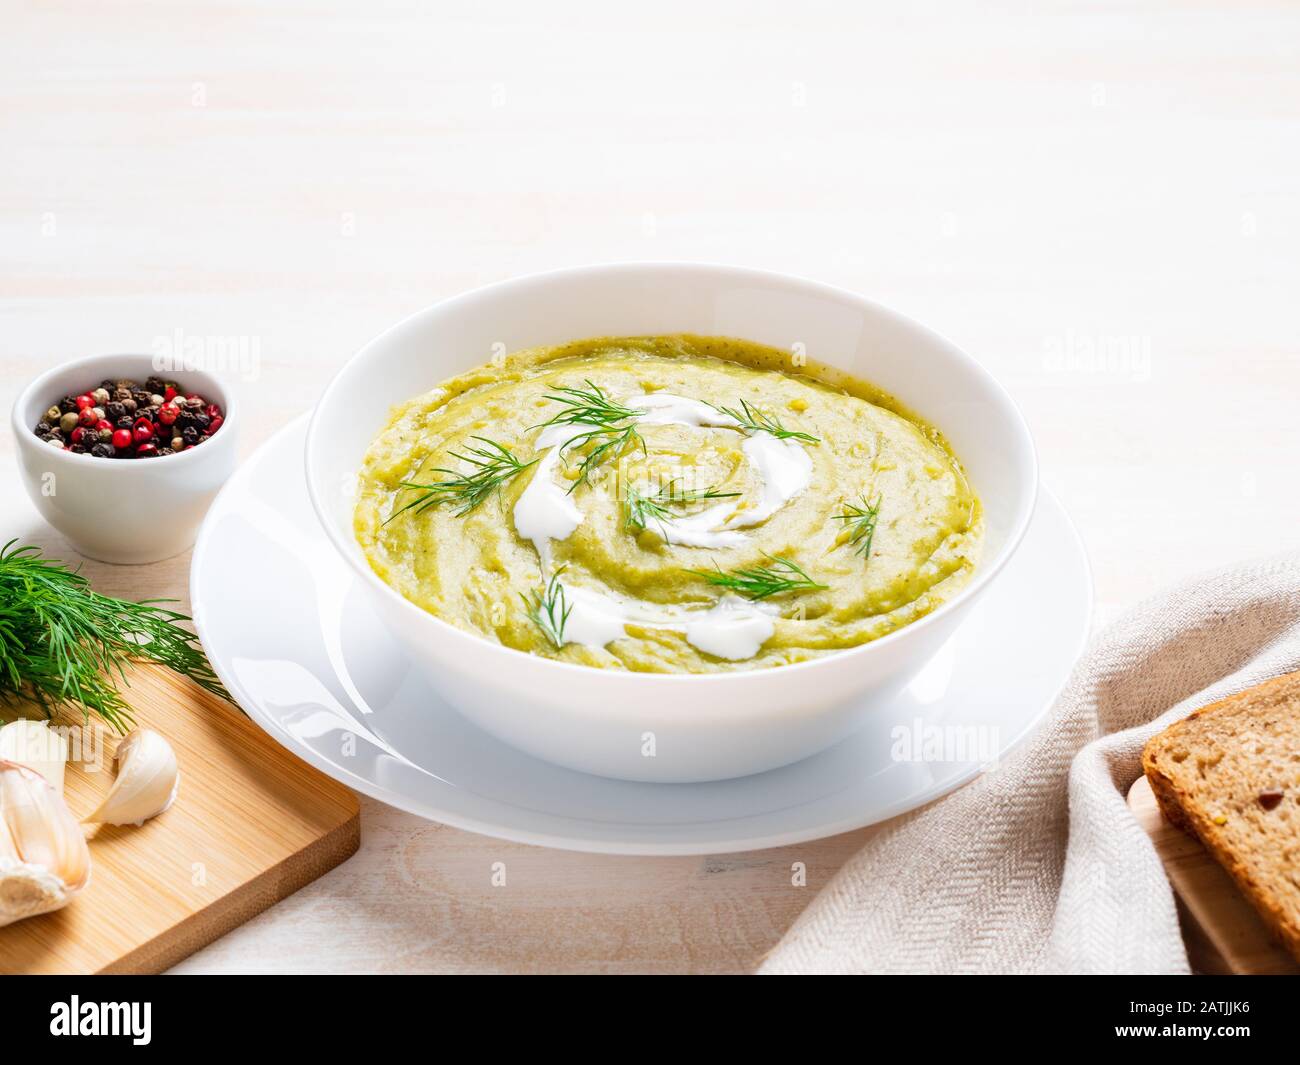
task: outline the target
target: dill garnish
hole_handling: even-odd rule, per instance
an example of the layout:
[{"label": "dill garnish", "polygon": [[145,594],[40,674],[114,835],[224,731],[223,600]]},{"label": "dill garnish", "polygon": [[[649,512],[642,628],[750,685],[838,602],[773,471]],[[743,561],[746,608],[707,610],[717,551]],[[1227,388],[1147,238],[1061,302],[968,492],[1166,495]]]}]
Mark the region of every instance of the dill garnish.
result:
[{"label": "dill garnish", "polygon": [[719,412],[732,418],[738,423],[740,428],[748,432],[766,432],[780,439],[793,439],[808,443],[816,444],[820,443],[820,439],[807,433],[786,429],[777,418],[742,399],[740,411],[725,407],[715,407]]},{"label": "dill garnish", "polygon": [[554,393],[546,395],[545,399],[564,404],[567,409],[534,428],[542,428],[557,424],[602,426],[611,427],[618,423],[642,416],[645,412],[639,409],[626,407],[612,402],[604,391],[590,380],[586,378],[587,389],[557,386]]},{"label": "dill garnish", "polygon": [[595,429],[572,438],[561,447],[564,452],[594,443],[595,447],[584,457],[579,467],[578,476],[568,490],[569,495],[588,480],[591,473],[608,459],[617,459],[629,449],[638,446],[646,453],[645,443],[635,426],[631,425],[621,428],[615,427]]},{"label": "dill garnish", "polygon": [[634,422],[645,411],[615,404],[600,387],[587,378],[585,389],[557,386],[555,391],[543,398],[565,405],[566,409],[534,428],[544,428],[554,425],[587,426],[592,427],[572,437],[561,446],[562,454],[594,444],[581,463],[577,478],[568,490],[570,494],[589,479],[590,473],[608,459],[620,457],[630,448],[639,446],[644,454],[647,448]]},{"label": "dill garnish", "polygon": [[117,682],[126,683],[125,667],[130,661],[154,662],[190,679],[208,691],[231,700],[206,658],[196,635],[176,624],[191,620],[185,615],[159,605],[171,600],[128,601],[99,594],[91,589],[88,579],[59,560],[45,559],[37,547],[11,541],[0,550],[0,701],[11,703],[21,699],[37,705],[48,718],[61,708],[80,708],[87,718],[92,711],[122,733],[134,720]]},{"label": "dill garnish", "polygon": [[715,566],[715,572],[694,570],[687,571],[706,580],[711,584],[729,589],[750,600],[755,601],[788,592],[824,589],[829,587],[813,580],[795,563],[789,559],[767,555],[773,561],[773,566],[744,568],[725,573]]},{"label": "dill garnish", "polygon": [[454,504],[457,517],[473,510],[511,478],[535,464],[537,459],[522,463],[509,449],[485,437],[473,436],[473,440],[481,441],[483,447],[464,447],[464,453],[450,452],[450,456],[471,466],[469,473],[441,467],[434,468],[429,472],[445,474],[445,479],[430,483],[400,482],[400,487],[422,493],[386,518],[385,524],[411,509],[418,514],[431,507],[444,503]]},{"label": "dill garnish", "polygon": [[869,503],[863,495],[860,499],[860,504],[845,503],[845,513],[832,515],[833,520],[843,521],[850,534],[847,542],[855,546],[856,553],[868,559],[876,527],[881,503],[881,499],[878,495],[874,503]]},{"label": "dill garnish", "polygon": [[563,586],[559,582],[559,572],[553,575],[543,591],[534,591],[531,597],[520,594],[528,616],[556,650],[562,649],[565,643],[564,629],[574,605],[567,602]]},{"label": "dill garnish", "polygon": [[668,506],[672,504],[686,505],[705,500],[734,497],[740,494],[736,492],[719,492],[715,488],[675,490],[676,478],[652,493],[643,493],[630,483],[625,486],[623,505],[625,518],[624,527],[629,530],[644,531],[649,520],[660,522],[673,516]]}]

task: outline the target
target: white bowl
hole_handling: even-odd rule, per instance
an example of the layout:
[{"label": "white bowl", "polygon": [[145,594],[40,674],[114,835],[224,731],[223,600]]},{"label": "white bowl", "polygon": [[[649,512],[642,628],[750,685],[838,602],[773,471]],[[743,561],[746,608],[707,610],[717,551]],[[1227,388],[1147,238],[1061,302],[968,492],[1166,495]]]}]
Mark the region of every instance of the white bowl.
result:
[{"label": "white bowl", "polygon": [[[331,542],[360,575],[378,613],[437,689],[466,717],[495,736],[529,753],[570,768],[622,779],[688,783],[742,776],[794,762],[836,743],[862,724],[879,700],[900,690],[945,643],[1014,552],[1027,528],[1037,492],[1037,463],[1026,423],[1005,390],[972,358],[929,330],[856,295],[813,282],[760,271],[702,264],[636,263],[563,270],[496,284],[439,303],[394,326],[353,357],[327,388],[312,417],[306,440],[307,485],[314,506]],[[355,539],[352,525],[356,471],[391,407],[505,351],[603,335],[648,335],[680,332],[738,337],[788,350],[801,343],[809,358],[884,388],[945,433],[984,504],[987,528],[983,559],[966,588],[933,613],[874,642],[810,662],[755,671],[705,675],[665,675],[602,670],[562,663],[510,649],[447,624],[408,601],[374,574]]]},{"label": "white bowl", "polygon": [[221,429],[203,444],[176,454],[129,460],[105,459],[53,448],[32,431],[47,409],[68,394],[78,394],[108,378],[127,378],[142,382],[156,372],[151,354],[117,354],[81,358],[51,369],[31,382],[17,398],[11,416],[24,488],[44,519],[61,532],[81,555],[111,563],[144,564],[173,556],[192,546],[201,519],[215,495],[235,468],[240,414],[238,401],[216,377],[198,370],[160,373],[221,407],[225,415]]}]

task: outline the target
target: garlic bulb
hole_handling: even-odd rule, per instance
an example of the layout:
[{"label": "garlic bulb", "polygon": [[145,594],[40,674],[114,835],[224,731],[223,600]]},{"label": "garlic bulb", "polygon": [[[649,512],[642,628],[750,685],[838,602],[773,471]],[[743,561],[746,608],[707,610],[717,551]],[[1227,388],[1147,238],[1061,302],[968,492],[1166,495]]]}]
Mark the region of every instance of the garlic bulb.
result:
[{"label": "garlic bulb", "polygon": [[47,721],[20,719],[0,727],[0,758],[25,766],[37,772],[62,796],[64,789],[64,768],[68,754],[68,744],[65,736],[50,729]]},{"label": "garlic bulb", "polygon": [[82,831],[57,792],[39,773],[10,761],[0,761],[0,925],[61,908],[89,882],[90,856]]},{"label": "garlic bulb", "polygon": [[135,729],[122,740],[116,752],[117,776],[106,798],[97,810],[86,818],[87,822],[117,825],[142,824],[144,820],[164,812],[175,799],[179,784],[179,771],[173,749],[161,735],[150,729]]}]

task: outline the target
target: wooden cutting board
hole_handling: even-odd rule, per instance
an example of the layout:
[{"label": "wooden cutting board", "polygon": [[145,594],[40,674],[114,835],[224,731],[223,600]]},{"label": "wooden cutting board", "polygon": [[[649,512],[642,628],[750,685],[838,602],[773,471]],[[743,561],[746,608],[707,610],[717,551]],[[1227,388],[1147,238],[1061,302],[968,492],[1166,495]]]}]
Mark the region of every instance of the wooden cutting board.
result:
[{"label": "wooden cutting board", "polygon": [[[154,973],[169,967],[355,854],[361,840],[357,796],[282,748],[237,709],[160,667],[140,666],[131,672],[127,696],[139,724],[158,730],[175,748],[180,769],[179,792],[174,807],[140,827],[86,826],[93,869],[89,885],[65,909],[0,928],[0,973]],[[64,796],[74,816],[82,818],[94,810],[111,785],[117,736],[105,729],[83,743],[83,762],[68,761]]]},{"label": "wooden cutting board", "polygon": [[1190,963],[1196,972],[1215,974],[1300,974],[1300,967],[1277,942],[1229,877],[1198,841],[1171,824],[1162,817],[1155,797],[1145,776],[1140,776],[1128,793],[1129,807],[1154,844],[1176,896]]}]

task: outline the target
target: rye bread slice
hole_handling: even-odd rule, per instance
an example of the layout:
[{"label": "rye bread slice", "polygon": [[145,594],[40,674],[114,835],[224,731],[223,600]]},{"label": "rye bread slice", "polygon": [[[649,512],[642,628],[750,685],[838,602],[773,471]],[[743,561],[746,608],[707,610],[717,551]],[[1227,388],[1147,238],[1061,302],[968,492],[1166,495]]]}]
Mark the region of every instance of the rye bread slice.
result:
[{"label": "rye bread slice", "polygon": [[1293,956],[1300,960],[1300,672],[1284,675],[1197,710],[1151,739],[1143,749],[1143,768],[1165,818],[1196,837],[1233,878],[1238,887]]}]

